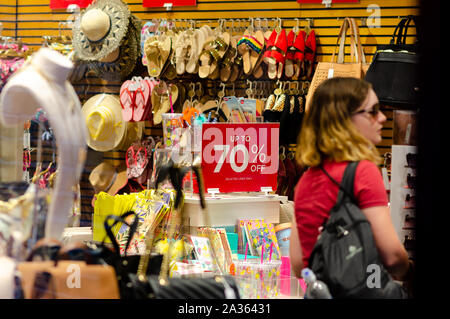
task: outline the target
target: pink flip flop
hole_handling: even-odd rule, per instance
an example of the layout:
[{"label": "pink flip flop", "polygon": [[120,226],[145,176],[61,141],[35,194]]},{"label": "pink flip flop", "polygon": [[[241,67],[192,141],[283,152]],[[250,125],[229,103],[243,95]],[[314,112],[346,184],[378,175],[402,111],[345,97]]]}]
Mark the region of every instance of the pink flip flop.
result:
[{"label": "pink flip flop", "polygon": [[134,93],[131,89],[130,91],[130,86],[134,85],[133,81],[129,80],[126,80],[122,85],[120,89],[120,93],[119,97],[122,108],[122,112],[123,120],[128,122],[133,121],[134,106],[135,91]]},{"label": "pink flip flop", "polygon": [[133,115],[133,120],[136,122],[145,120],[144,115],[146,114],[147,110],[148,103],[150,99],[150,87],[146,82],[148,81],[141,80],[139,85],[135,93],[135,99],[134,103],[135,107]]}]

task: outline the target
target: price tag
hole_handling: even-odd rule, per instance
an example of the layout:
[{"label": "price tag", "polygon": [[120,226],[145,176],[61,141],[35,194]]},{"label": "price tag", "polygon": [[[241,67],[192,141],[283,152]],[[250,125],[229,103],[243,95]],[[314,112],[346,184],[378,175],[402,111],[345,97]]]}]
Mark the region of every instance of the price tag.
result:
[{"label": "price tag", "polygon": [[333,78],[334,76],[334,69],[332,68],[331,67],[328,71],[328,78]]},{"label": "price tag", "polygon": [[279,123],[204,123],[202,129],[202,166],[205,188],[220,188],[220,193],[237,192],[260,192],[262,187],[277,188],[277,178],[279,159]]}]

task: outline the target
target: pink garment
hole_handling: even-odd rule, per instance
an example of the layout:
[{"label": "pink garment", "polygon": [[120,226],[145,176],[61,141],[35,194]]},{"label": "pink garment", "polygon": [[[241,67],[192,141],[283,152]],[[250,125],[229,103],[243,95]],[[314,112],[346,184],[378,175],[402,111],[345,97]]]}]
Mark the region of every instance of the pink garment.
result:
[{"label": "pink garment", "polygon": [[[16,72],[25,62],[24,58],[16,57],[17,58],[5,59],[0,59],[0,93],[10,76]],[[0,50],[4,51],[7,50],[13,50],[19,53],[23,53],[29,50],[27,46],[23,45],[20,50],[18,45],[14,43],[8,44],[0,44]]]}]

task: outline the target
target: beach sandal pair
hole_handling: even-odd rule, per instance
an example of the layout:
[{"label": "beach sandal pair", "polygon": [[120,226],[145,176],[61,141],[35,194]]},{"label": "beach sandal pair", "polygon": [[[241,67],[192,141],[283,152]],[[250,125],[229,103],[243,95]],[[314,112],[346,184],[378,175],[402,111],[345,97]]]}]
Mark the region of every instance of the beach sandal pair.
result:
[{"label": "beach sandal pair", "polygon": [[203,50],[199,57],[199,65],[198,74],[200,78],[207,78],[216,79],[219,77],[220,69],[220,63],[228,49],[230,42],[231,36],[227,31],[219,35],[207,38],[203,46]]},{"label": "beach sandal pair", "polygon": [[242,58],[243,71],[246,76],[251,75],[254,71],[259,70],[260,65],[261,61],[261,55],[265,48],[265,43],[264,34],[260,29],[255,32],[250,28],[245,31],[243,36],[239,40],[237,44],[238,51]]},{"label": "beach sandal pair", "polygon": [[122,116],[124,121],[131,122],[138,122],[147,120],[152,109],[151,98],[152,91],[157,82],[153,79],[147,78],[139,78],[135,77],[130,80],[123,82],[120,89],[119,97],[122,108]]},{"label": "beach sandal pair", "polygon": [[263,56],[264,61],[267,65],[267,72],[270,79],[282,78],[288,45],[287,41],[287,37],[285,29],[277,27],[272,32],[268,40],[268,46],[266,51]]},{"label": "beach sandal pair", "polygon": [[154,77],[159,77],[165,70],[170,63],[168,63],[172,52],[172,38],[164,35],[165,36],[153,36],[148,38],[145,42],[144,47],[147,63],[147,67],[149,76]]},{"label": "beach sandal pair", "polygon": [[166,113],[170,111],[174,113],[173,107],[178,98],[179,92],[178,87],[174,84],[167,84],[161,80],[155,87],[152,93],[151,98],[153,110],[153,114],[152,121],[154,125],[159,125],[162,121],[162,114]]},{"label": "beach sandal pair", "polygon": [[199,55],[203,52],[203,47],[207,38],[213,35],[214,31],[207,25],[203,25],[202,27],[198,29],[188,30],[188,40],[185,45],[187,48],[186,60],[186,64],[185,71],[191,74],[197,74],[199,66]]}]

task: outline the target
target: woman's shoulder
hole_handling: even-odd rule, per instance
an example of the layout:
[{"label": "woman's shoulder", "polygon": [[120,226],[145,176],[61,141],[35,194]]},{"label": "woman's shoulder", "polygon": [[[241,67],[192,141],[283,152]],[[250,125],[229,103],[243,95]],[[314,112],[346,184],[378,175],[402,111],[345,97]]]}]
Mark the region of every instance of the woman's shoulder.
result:
[{"label": "woman's shoulder", "polygon": [[359,162],[359,163],[356,170],[356,174],[359,175],[358,173],[365,175],[381,174],[380,169],[375,163],[369,160],[363,160]]}]

